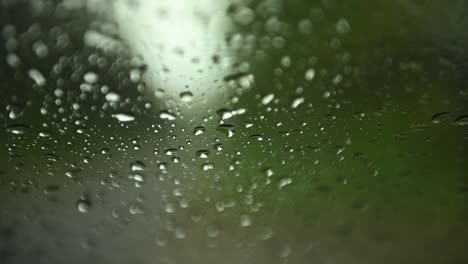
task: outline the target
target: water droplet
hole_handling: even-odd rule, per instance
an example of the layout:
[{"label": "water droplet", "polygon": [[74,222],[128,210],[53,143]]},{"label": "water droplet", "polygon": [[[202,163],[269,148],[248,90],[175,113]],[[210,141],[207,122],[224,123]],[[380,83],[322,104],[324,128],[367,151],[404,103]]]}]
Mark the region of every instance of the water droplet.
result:
[{"label": "water droplet", "polygon": [[47,131],[41,131],[39,134],[40,137],[45,138],[52,136],[51,135],[51,133]]},{"label": "water droplet", "polygon": [[7,62],[12,68],[16,68],[17,67],[21,64],[21,60],[17,55],[13,53],[9,53],[6,58]]},{"label": "water droplet", "polygon": [[254,139],[256,139],[254,140],[261,142],[259,141],[263,141],[263,136],[258,134],[253,135],[249,136]]},{"label": "water droplet", "polygon": [[209,155],[209,151],[207,150],[200,150],[196,152],[197,157],[204,159],[207,159]]},{"label": "water droplet", "polygon": [[182,102],[187,103],[192,102],[193,98],[193,94],[191,92],[187,91],[185,92],[180,93],[180,98]]},{"label": "water droplet", "polygon": [[245,6],[241,6],[241,7],[236,8],[236,10],[233,17],[236,22],[242,25],[248,25],[252,23],[254,21],[255,17],[255,12],[251,9]]},{"label": "water droplet", "polygon": [[46,84],[46,80],[42,73],[39,70],[35,69],[30,69],[28,73],[29,77],[39,86],[41,87],[45,85]]},{"label": "water droplet", "polygon": [[168,156],[170,156],[174,155],[177,151],[178,150],[174,148],[170,148],[165,150],[165,154]]},{"label": "water droplet", "polygon": [[21,135],[26,133],[29,128],[29,126],[22,124],[15,124],[6,128],[6,131],[13,134],[17,135]]},{"label": "water droplet", "polygon": [[69,178],[75,178],[76,176],[76,172],[74,171],[67,171],[65,172],[65,176],[67,176]]},{"label": "water droplet", "polygon": [[131,171],[141,171],[145,169],[145,164],[143,162],[139,161],[134,161],[136,162],[131,163]]},{"label": "water droplet", "polygon": [[219,152],[223,150],[223,144],[219,143],[217,145],[216,143],[213,147],[215,150]]},{"label": "water droplet", "polygon": [[258,237],[259,240],[266,240],[270,239],[273,235],[273,230],[269,227],[263,227],[262,229],[261,227]]},{"label": "water droplet", "polygon": [[255,79],[253,74],[248,73],[244,72],[240,72],[240,73],[231,74],[224,77],[224,81],[228,82],[235,81],[236,81],[239,86],[245,89],[252,87],[254,80]]},{"label": "water droplet", "polygon": [[129,175],[129,178],[132,179],[137,182],[142,183],[144,182],[144,176],[141,174],[137,173],[133,173]]},{"label": "water droplet", "polygon": [[199,127],[195,127],[194,130],[193,134],[197,136],[197,135],[201,135],[202,134],[205,132],[205,127],[201,126],[197,126]]},{"label": "water droplet", "polygon": [[173,204],[171,203],[166,203],[165,208],[165,212],[168,213],[173,213],[175,212],[175,208]]},{"label": "water droplet", "polygon": [[96,73],[92,72],[87,72],[83,77],[84,81],[89,84],[93,84],[97,82],[98,80],[98,75]]},{"label": "water droplet", "polygon": [[144,210],[142,206],[137,204],[132,204],[129,206],[129,210],[130,214],[134,215],[139,214],[143,214],[144,212]]},{"label": "water droplet", "polygon": [[273,95],[275,94],[270,93],[266,95],[261,99],[261,103],[264,105],[268,105],[271,101],[272,102],[275,96]]},{"label": "water droplet", "polygon": [[161,119],[168,120],[172,121],[176,119],[176,116],[173,114],[167,111],[161,111],[160,113],[160,117]]},{"label": "water droplet", "polygon": [[308,81],[312,81],[315,77],[315,70],[311,68],[312,69],[308,69],[305,74],[305,79]]},{"label": "water droplet", "polygon": [[168,243],[166,239],[163,238],[158,236],[157,238],[156,236],[156,244],[160,247],[165,247],[167,244]]},{"label": "water droplet", "polygon": [[33,49],[36,54],[39,58],[43,58],[47,56],[48,52],[48,48],[46,44],[45,43],[41,41],[38,41],[33,44]]},{"label": "water droplet", "polygon": [[310,34],[312,31],[312,22],[308,19],[304,19],[300,21],[299,20],[298,28],[299,32],[305,35]]},{"label": "water droplet", "polygon": [[468,125],[468,115],[464,115],[457,117],[455,120],[455,124],[458,125],[462,126],[467,125]]},{"label": "water droplet", "polygon": [[9,105],[8,104],[7,109],[9,112],[8,116],[9,116],[10,119],[15,120],[22,116],[24,113],[24,109],[21,107],[17,105]]},{"label": "water droplet", "polygon": [[187,199],[183,198],[179,201],[179,206],[182,208],[188,208],[189,204],[189,201]]},{"label": "water droplet", "polygon": [[137,69],[131,69],[130,72],[130,80],[135,83],[139,82],[141,80],[141,76],[142,74],[141,70]]},{"label": "water droplet", "polygon": [[252,225],[252,221],[250,216],[248,215],[241,215],[240,220],[240,226],[243,227],[247,227],[251,225]]},{"label": "water droplet", "polygon": [[234,135],[235,131],[235,127],[234,125],[226,124],[222,124],[217,127],[217,130],[223,132],[228,136],[226,137],[232,137]]},{"label": "water droplet", "polygon": [[288,245],[284,245],[281,250],[279,255],[280,255],[281,258],[286,258],[290,255],[291,251],[291,247]]},{"label": "water droplet", "polygon": [[229,119],[234,116],[234,111],[227,109],[221,109],[217,111],[217,114],[220,116],[221,120],[225,120]]},{"label": "water droplet", "polygon": [[302,97],[297,97],[299,98],[295,98],[292,103],[291,106],[294,110],[296,108],[303,103],[304,103],[304,98]]},{"label": "water droplet", "polygon": [[80,199],[77,203],[77,208],[78,212],[83,213],[87,213],[89,210],[91,203],[89,201],[82,199]]},{"label": "water droplet", "polygon": [[219,234],[219,228],[217,226],[211,225],[207,227],[207,233],[208,237],[214,238],[218,236]]},{"label": "water droplet", "polygon": [[202,170],[205,171],[211,170],[214,169],[214,165],[211,163],[206,163],[202,165]]},{"label": "water droplet", "polygon": [[447,119],[450,115],[450,113],[448,112],[439,112],[441,113],[437,113],[432,116],[431,121],[432,123],[437,124],[442,122],[442,121]]},{"label": "water droplet", "polygon": [[112,117],[117,119],[118,121],[123,122],[130,122],[135,120],[135,116],[133,114],[129,113],[116,113],[118,114],[113,114]]},{"label": "water droplet", "polygon": [[345,34],[349,32],[351,28],[351,27],[348,21],[344,18],[340,18],[337,22],[336,24],[336,28],[337,32],[341,34]]},{"label": "water droplet", "polygon": [[174,234],[175,238],[180,239],[184,239],[186,236],[186,234],[184,230],[180,227],[176,227],[174,231]]},{"label": "water droplet", "polygon": [[288,56],[284,56],[281,60],[281,62],[280,62],[283,67],[286,68],[290,67],[291,65],[291,58]]},{"label": "water droplet", "polygon": [[112,92],[110,92],[106,94],[105,99],[109,102],[116,102],[120,101],[120,95],[116,93]]},{"label": "water droplet", "polygon": [[270,176],[274,175],[274,171],[271,169],[267,169],[266,168],[265,173],[267,177],[272,177]]},{"label": "water droplet", "polygon": [[160,163],[159,165],[158,163],[158,168],[163,171],[167,170],[167,164],[165,163]]},{"label": "water droplet", "polygon": [[292,179],[289,177],[285,178],[283,178],[279,180],[278,184],[278,188],[281,189],[286,186],[292,183]]}]

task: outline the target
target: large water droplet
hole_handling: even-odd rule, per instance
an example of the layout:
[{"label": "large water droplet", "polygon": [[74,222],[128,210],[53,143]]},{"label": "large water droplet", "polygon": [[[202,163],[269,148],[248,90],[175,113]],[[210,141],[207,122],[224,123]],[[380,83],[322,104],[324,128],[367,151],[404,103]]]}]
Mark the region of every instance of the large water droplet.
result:
[{"label": "large water droplet", "polygon": [[168,120],[172,121],[176,119],[176,116],[173,114],[167,111],[161,111],[160,113],[160,117],[161,119]]},{"label": "large water droplet", "polygon": [[6,128],[6,131],[13,134],[17,135],[21,135],[26,133],[29,128],[29,126],[22,124],[15,124]]},{"label": "large water droplet", "polygon": [[315,77],[315,70],[311,68],[312,69],[308,69],[305,74],[305,79],[308,81],[312,81]]},{"label": "large water droplet", "polygon": [[273,102],[274,96],[275,98],[274,94],[270,93],[266,95],[261,99],[261,103],[264,105],[265,105],[269,104],[272,100]]},{"label": "large water droplet", "polygon": [[464,115],[457,117],[455,120],[455,124],[458,125],[462,126],[467,125],[468,125],[468,115]]},{"label": "large water droplet", "polygon": [[191,92],[187,91],[185,92],[180,93],[180,98],[182,102],[187,103],[192,102],[193,98],[193,94]]},{"label": "large water droplet", "polygon": [[341,18],[337,21],[336,25],[336,29],[338,33],[343,34],[344,34],[348,33],[351,29],[351,27],[348,21],[344,18]]},{"label": "large water droplet", "polygon": [[120,99],[120,95],[116,93],[112,92],[110,92],[106,94],[105,99],[109,102],[118,102]]},{"label": "large water droplet", "polygon": [[283,178],[279,180],[278,184],[278,188],[281,189],[286,186],[292,183],[292,179],[289,177],[285,178]]},{"label": "large water droplet", "polygon": [[78,200],[77,204],[77,208],[78,212],[83,213],[87,213],[89,210],[91,203],[87,200],[83,199],[79,199],[81,200]]},{"label": "large water droplet", "polygon": [[240,226],[243,227],[247,227],[251,225],[252,225],[252,221],[250,216],[248,215],[241,215],[240,220]]},{"label": "large water droplet", "polygon": [[46,80],[42,73],[39,70],[35,69],[30,69],[28,73],[29,76],[37,85],[42,87],[43,86],[46,84]]},{"label": "large water droplet", "polygon": [[204,133],[205,131],[205,127],[201,126],[198,126],[194,128],[194,135],[200,135]]},{"label": "large water droplet", "polygon": [[117,114],[113,114],[112,117],[117,119],[118,121],[123,122],[130,122],[135,120],[135,116],[133,114],[129,113],[115,113]]},{"label": "large water droplet", "polygon": [[299,98],[295,98],[292,103],[291,106],[294,110],[296,108],[303,103],[304,103],[304,98],[302,97],[297,97]]}]

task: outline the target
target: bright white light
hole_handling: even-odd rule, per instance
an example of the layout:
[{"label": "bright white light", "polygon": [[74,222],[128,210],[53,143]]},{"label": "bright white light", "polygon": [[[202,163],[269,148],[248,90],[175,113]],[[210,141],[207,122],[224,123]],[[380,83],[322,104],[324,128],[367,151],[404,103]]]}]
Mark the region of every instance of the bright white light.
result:
[{"label": "bright white light", "polygon": [[[145,77],[148,86],[156,90],[161,88],[166,92],[164,97],[178,99],[181,92],[189,90],[194,94],[192,107],[202,106],[201,99],[203,98],[207,104],[218,100],[214,100],[225,92],[218,88],[222,83],[229,67],[231,55],[228,50],[225,43],[226,32],[232,29],[232,25],[226,14],[229,0],[200,0],[196,1],[178,0],[139,0],[129,1],[111,1],[112,5],[105,15],[117,25],[118,34],[135,55],[141,55],[148,68]],[[214,64],[212,57],[221,54],[220,64]],[[114,44],[108,41],[106,45],[115,48]],[[89,43],[93,45],[93,37]],[[93,5],[93,8],[102,9],[100,8]],[[99,1],[105,5],[105,1]]]}]

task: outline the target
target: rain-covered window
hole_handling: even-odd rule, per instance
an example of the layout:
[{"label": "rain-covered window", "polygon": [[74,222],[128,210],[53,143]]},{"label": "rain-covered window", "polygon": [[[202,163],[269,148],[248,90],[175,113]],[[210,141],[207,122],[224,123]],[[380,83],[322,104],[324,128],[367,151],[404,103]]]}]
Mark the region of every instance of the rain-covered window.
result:
[{"label": "rain-covered window", "polygon": [[86,264],[395,264],[468,264],[468,2],[459,0],[101,0],[0,0],[0,264]]}]

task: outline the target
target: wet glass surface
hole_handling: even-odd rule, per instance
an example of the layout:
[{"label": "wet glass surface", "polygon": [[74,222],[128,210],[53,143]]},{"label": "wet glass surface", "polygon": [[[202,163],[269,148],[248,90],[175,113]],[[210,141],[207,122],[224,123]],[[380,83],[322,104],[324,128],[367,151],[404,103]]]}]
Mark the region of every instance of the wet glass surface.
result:
[{"label": "wet glass surface", "polygon": [[468,171],[468,91],[466,59],[468,6],[465,1],[393,0],[320,1],[302,0],[0,0],[0,263],[266,263],[364,263],[468,263]]}]

